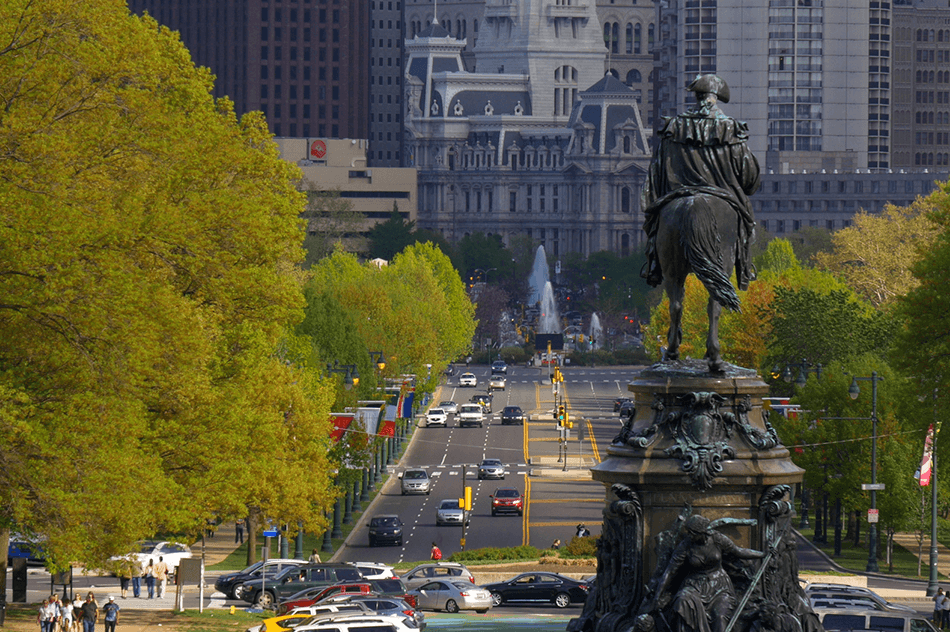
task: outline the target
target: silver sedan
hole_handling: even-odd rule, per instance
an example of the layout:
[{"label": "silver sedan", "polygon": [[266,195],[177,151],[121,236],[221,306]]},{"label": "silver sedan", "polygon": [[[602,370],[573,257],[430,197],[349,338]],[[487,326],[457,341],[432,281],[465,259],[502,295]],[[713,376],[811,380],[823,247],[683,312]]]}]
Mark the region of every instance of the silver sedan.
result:
[{"label": "silver sedan", "polygon": [[418,609],[443,610],[452,613],[462,610],[474,610],[480,613],[487,612],[492,606],[491,596],[489,591],[464,581],[455,581],[441,580],[427,583],[409,593],[415,596]]}]

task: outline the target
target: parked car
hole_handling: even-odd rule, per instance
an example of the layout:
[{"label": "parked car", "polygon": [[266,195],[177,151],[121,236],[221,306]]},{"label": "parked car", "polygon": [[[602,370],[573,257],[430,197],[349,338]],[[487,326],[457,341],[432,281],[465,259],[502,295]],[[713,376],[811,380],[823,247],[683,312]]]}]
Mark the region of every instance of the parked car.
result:
[{"label": "parked car", "polygon": [[621,405],[625,402],[633,401],[630,398],[620,396],[622,397],[618,397],[614,400],[613,409],[614,412],[619,412]]},{"label": "parked car", "polygon": [[290,566],[296,567],[304,564],[305,560],[276,558],[257,562],[238,572],[226,573],[218,577],[215,582],[215,589],[230,598],[235,599],[241,598],[238,593],[244,583],[265,576],[271,577]]},{"label": "parked car", "polygon": [[243,600],[265,609],[274,607],[280,600],[285,599],[307,588],[360,581],[362,577],[358,568],[351,564],[307,564],[297,567],[289,567],[275,576],[271,580],[262,584],[260,580],[245,583],[240,596]]},{"label": "parked car", "polygon": [[12,564],[12,558],[26,558],[28,564],[45,564],[45,554],[44,547],[45,537],[38,537],[26,536],[16,533],[10,533],[7,564]]},{"label": "parked car", "polygon": [[493,517],[500,513],[516,513],[520,516],[523,515],[524,503],[524,497],[518,489],[514,488],[497,488],[491,496],[492,502],[491,512]]},{"label": "parked car", "polygon": [[399,597],[371,595],[353,597],[348,603],[359,603],[379,614],[390,616],[400,616],[405,618],[407,624],[420,630],[426,629],[425,615],[413,605]]},{"label": "parked car", "polygon": [[490,390],[506,390],[506,377],[499,375],[492,375],[489,382],[489,386]]},{"label": "parked car", "polygon": [[443,610],[453,613],[463,610],[474,610],[480,613],[485,613],[491,608],[492,602],[490,592],[463,580],[436,580],[424,584],[418,588],[411,591],[416,597],[418,608],[422,609]]},{"label": "parked car", "polygon": [[491,394],[478,394],[473,396],[470,401],[473,403],[477,403],[481,405],[485,414],[490,414],[492,411],[492,402],[493,398]]},{"label": "parked car", "polygon": [[358,562],[351,562],[359,569],[364,579],[368,580],[373,579],[387,579],[395,577],[393,566],[377,562]]},{"label": "parked car", "polygon": [[493,479],[504,480],[507,473],[505,467],[499,459],[490,458],[486,458],[479,464],[478,471],[478,479],[480,480]]},{"label": "parked car", "polygon": [[459,380],[459,387],[477,387],[477,378],[473,373],[467,372],[460,375]]},{"label": "parked car", "polygon": [[464,521],[466,525],[470,523],[470,516],[468,511],[464,511],[459,505],[459,500],[456,498],[452,499],[443,499],[438,506],[437,511],[436,522],[437,526],[450,525],[461,525]]},{"label": "parked car", "polygon": [[501,422],[503,425],[514,424],[519,424],[524,425],[526,417],[521,407],[517,406],[506,406],[503,410],[501,416]]},{"label": "parked car", "polygon": [[435,563],[427,563],[416,566],[400,577],[409,589],[417,588],[434,579],[445,579],[469,581],[469,583],[474,584],[474,578],[468,568],[459,563],[447,562],[439,562]]},{"label": "parked car", "polygon": [[446,426],[448,415],[444,409],[435,407],[437,408],[431,408],[426,414],[426,427],[429,427],[438,425],[444,427]]},{"label": "parked car", "polygon": [[460,411],[457,416],[459,427],[474,426],[482,427],[485,413],[481,404],[464,404],[460,407]]},{"label": "parked car", "polygon": [[357,603],[341,603],[337,604],[299,608],[285,614],[263,620],[260,624],[249,627],[245,632],[285,632],[307,624],[317,618],[324,618],[328,615],[351,612],[360,613],[372,613],[370,609],[363,604]]},{"label": "parked car", "polygon": [[559,574],[547,572],[531,572],[521,574],[509,580],[485,585],[484,588],[491,593],[492,601],[495,606],[507,603],[533,602],[538,603],[551,603],[560,608],[565,608],[574,603],[583,603],[587,597],[587,586],[584,582],[572,579]]},{"label": "parked car", "polygon": [[[409,594],[409,590],[405,583],[400,578],[394,577],[389,578],[364,580],[372,586],[372,595],[379,597],[386,597],[404,600],[411,606],[415,608],[415,598]],[[359,598],[361,595],[333,595],[324,598],[322,601],[327,603]]]},{"label": "parked car", "polygon": [[497,360],[492,363],[491,368],[491,373],[494,374],[498,373],[503,374],[507,374],[508,366],[505,361],[501,360]]},{"label": "parked car", "polygon": [[872,608],[867,608],[909,613],[916,613],[916,610],[910,607],[890,602],[868,588],[840,584],[815,582],[808,584],[805,588],[805,593],[812,602],[819,600],[826,600],[846,601],[853,600],[863,602],[867,601],[876,605]]},{"label": "parked car", "polygon": [[282,600],[276,610],[278,615],[288,613],[296,609],[308,607],[316,604],[331,596],[341,594],[368,594],[372,592],[372,586],[366,581],[337,584],[325,587],[319,586],[305,589]]},{"label": "parked car", "polygon": [[300,632],[306,631],[331,630],[335,632],[417,632],[417,628],[410,626],[403,617],[382,615],[374,613],[342,613],[325,618],[321,618],[309,624],[297,628]]},{"label": "parked car", "polygon": [[170,574],[174,574],[180,563],[181,559],[192,558],[192,553],[189,546],[183,543],[168,541],[148,540],[139,543],[139,551],[134,553],[111,557],[109,561],[118,561],[123,558],[129,557],[135,560],[144,568],[150,560],[157,564],[160,556],[168,567]]},{"label": "parked car", "polygon": [[885,630],[889,632],[937,632],[926,616],[918,613],[891,612],[876,610],[828,609],[816,609],[815,611],[825,630]]},{"label": "parked car", "polygon": [[397,515],[390,514],[374,516],[369,523],[369,545],[372,547],[384,544],[389,544],[398,546],[402,546],[403,542],[403,524]]},{"label": "parked car", "polygon": [[447,414],[454,414],[458,413],[458,405],[456,402],[449,400],[439,402],[438,407],[443,409]]}]

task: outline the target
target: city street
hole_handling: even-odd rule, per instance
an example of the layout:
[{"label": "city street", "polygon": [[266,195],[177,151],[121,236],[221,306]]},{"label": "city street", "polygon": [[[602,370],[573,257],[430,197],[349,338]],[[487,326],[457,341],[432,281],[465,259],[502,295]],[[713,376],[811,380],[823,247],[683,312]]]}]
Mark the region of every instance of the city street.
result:
[{"label": "city street", "polygon": [[[635,367],[564,367],[561,393],[575,426],[568,444],[568,469],[558,459],[558,434],[553,414],[556,405],[552,386],[547,381],[548,369],[509,366],[507,389],[494,391],[492,409],[483,427],[459,428],[452,414],[446,427],[417,428],[411,447],[396,468],[397,473],[409,467],[427,467],[434,483],[430,496],[401,496],[397,479],[391,479],[370,514],[398,514],[405,524],[403,547],[368,547],[367,515],[335,560],[376,560],[389,563],[428,559],[432,541],[439,545],[446,557],[461,548],[462,528],[436,526],[436,508],[442,499],[456,499],[463,495],[463,467],[465,484],[472,487],[473,511],[465,536],[467,549],[490,546],[505,547],[527,544],[546,549],[557,538],[564,544],[570,540],[578,523],[584,522],[597,536],[604,496],[603,486],[591,480],[588,469],[600,460],[603,451],[620,429],[619,417],[613,411],[613,400],[626,392],[626,385],[639,369]],[[491,516],[490,494],[503,485],[516,487],[525,494],[525,514]],[[480,385],[475,388],[458,388],[456,375],[436,393],[435,401],[452,400],[459,404],[487,391],[488,367],[472,367]],[[505,480],[477,480],[477,464],[484,458],[500,458],[509,472]],[[503,426],[499,418],[505,405],[520,405],[529,416],[528,424]],[[583,441],[576,439],[579,428],[583,430]]]}]

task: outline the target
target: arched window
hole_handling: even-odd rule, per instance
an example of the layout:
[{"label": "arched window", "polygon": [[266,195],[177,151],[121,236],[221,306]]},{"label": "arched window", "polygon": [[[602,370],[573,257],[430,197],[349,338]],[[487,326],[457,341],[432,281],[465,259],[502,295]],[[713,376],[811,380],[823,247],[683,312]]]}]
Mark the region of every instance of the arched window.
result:
[{"label": "arched window", "polygon": [[632,54],[633,50],[633,25],[627,22],[625,34],[625,50],[626,54]]},{"label": "arched window", "polygon": [[478,20],[476,19],[474,20],[473,21],[473,33],[477,34],[478,32]]},{"label": "arched window", "polygon": [[648,27],[648,45],[647,49],[649,53],[653,50],[654,42],[655,29],[655,25],[651,23]]},{"label": "arched window", "polygon": [[624,186],[621,190],[621,213],[630,213],[630,204],[631,200],[630,189]]},{"label": "arched window", "polygon": [[604,28],[603,36],[605,44],[605,48],[609,49],[610,45],[610,23],[608,22],[604,24],[603,30]]},{"label": "arched window", "polygon": [[620,38],[619,27],[619,23],[616,22],[612,24],[612,31],[611,52],[615,54],[619,53],[619,44]]},{"label": "arched window", "polygon": [[641,49],[642,31],[642,25],[639,23],[637,23],[634,28],[634,53],[639,55],[642,51]]},{"label": "arched window", "polygon": [[642,83],[642,76],[639,70],[635,69],[631,69],[627,74],[626,79],[626,85],[631,86],[635,83]]},{"label": "arched window", "polygon": [[621,256],[626,257],[630,255],[630,236],[625,233],[621,237]]},{"label": "arched window", "polygon": [[456,24],[456,37],[461,39],[462,35],[462,23],[460,19],[457,19]]},{"label": "arched window", "polygon": [[623,139],[623,152],[627,154],[631,153],[631,140],[629,135],[625,135]]}]

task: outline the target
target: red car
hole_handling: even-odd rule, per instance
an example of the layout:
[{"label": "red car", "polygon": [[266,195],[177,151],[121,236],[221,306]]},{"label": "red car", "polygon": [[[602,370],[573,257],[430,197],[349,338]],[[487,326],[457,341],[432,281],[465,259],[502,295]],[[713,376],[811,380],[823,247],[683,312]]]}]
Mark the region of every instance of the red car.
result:
[{"label": "red car", "polygon": [[491,496],[492,501],[491,512],[492,516],[502,513],[516,513],[520,516],[523,515],[524,505],[524,497],[517,488],[497,488]]},{"label": "red car", "polygon": [[328,597],[340,594],[368,594],[374,592],[373,586],[368,583],[358,582],[343,584],[339,584],[327,587],[316,587],[310,588],[293,595],[281,603],[277,611],[277,615],[283,615],[298,607],[308,607]]}]

